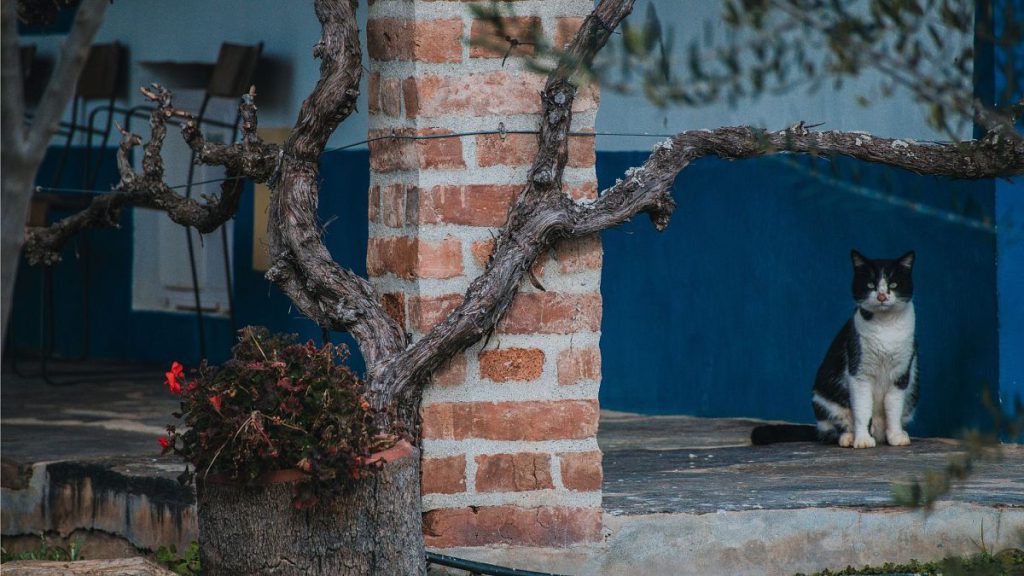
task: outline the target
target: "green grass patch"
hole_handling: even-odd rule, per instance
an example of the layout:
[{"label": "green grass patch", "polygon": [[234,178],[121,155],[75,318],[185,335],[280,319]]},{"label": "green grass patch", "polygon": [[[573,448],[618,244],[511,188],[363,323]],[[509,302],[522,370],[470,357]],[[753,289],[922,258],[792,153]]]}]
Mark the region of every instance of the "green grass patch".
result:
[{"label": "green grass patch", "polygon": [[61,546],[51,545],[45,538],[41,537],[39,546],[33,549],[17,553],[10,553],[6,549],[0,548],[0,563],[22,560],[63,561],[75,561],[83,559],[81,555],[82,542],[77,540],[73,542],[66,548]]},{"label": "green grass patch", "polygon": [[921,562],[914,560],[906,564],[887,563],[880,566],[867,566],[860,568],[848,567],[838,570],[826,570],[812,574],[799,573],[794,576],[825,576],[888,575],[967,576],[1024,576],[1024,549],[1007,549],[995,554],[984,552],[967,557],[949,557],[939,561],[929,562]]}]

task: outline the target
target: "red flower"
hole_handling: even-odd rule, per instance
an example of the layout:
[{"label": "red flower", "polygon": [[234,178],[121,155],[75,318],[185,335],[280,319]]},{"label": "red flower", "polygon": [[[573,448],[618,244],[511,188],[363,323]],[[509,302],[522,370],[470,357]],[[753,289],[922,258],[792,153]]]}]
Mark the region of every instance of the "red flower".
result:
[{"label": "red flower", "polygon": [[221,411],[222,399],[219,395],[216,395],[209,397],[209,400],[214,407],[218,413]]},{"label": "red flower", "polygon": [[166,380],[166,384],[168,388],[172,393],[176,395],[180,395],[181,391],[181,387],[177,379],[177,378],[173,372],[166,372],[165,375]]},{"label": "red flower", "polygon": [[171,440],[167,437],[160,437],[158,441],[163,450],[167,450],[171,448],[172,444]]},{"label": "red flower", "polygon": [[178,379],[183,379],[184,374],[184,370],[182,365],[176,361],[172,363],[171,370],[165,373],[166,384],[168,388],[174,395],[181,395],[181,386]]}]

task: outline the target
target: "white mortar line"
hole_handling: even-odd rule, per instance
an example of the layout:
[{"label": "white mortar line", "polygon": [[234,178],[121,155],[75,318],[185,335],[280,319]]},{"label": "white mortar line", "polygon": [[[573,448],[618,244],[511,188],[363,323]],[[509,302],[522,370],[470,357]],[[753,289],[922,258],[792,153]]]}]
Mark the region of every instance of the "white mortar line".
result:
[{"label": "white mortar line", "polygon": [[475,438],[469,438],[461,440],[441,439],[433,439],[425,438],[422,442],[424,457],[439,457],[461,455],[465,454],[468,458],[480,455],[487,455],[524,452],[533,453],[579,452],[590,452],[600,449],[595,436],[581,439],[541,440],[534,441],[524,440],[495,440]]},{"label": "white mortar line", "polygon": [[422,509],[426,511],[445,508],[463,508],[471,506],[497,506],[510,505],[523,508],[558,507],[581,508],[595,508],[601,506],[601,492],[582,492],[546,489],[533,491],[515,492],[436,494],[426,494],[422,496]]}]

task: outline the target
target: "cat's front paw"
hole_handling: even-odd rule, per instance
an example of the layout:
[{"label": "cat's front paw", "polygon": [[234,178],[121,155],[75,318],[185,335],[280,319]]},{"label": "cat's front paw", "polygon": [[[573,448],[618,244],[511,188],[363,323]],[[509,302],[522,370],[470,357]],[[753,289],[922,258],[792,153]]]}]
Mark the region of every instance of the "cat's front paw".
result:
[{"label": "cat's front paw", "polygon": [[839,436],[838,443],[840,447],[850,447],[853,445],[854,435],[850,432],[845,432]]},{"label": "cat's front paw", "polygon": [[876,446],[876,442],[874,438],[869,435],[868,436],[858,437],[854,438],[853,442],[852,447],[856,449],[867,448],[872,448]]},{"label": "cat's front paw", "polygon": [[888,444],[892,446],[905,446],[910,445],[911,441],[909,435],[904,431],[900,430],[895,432],[887,432],[886,437]]}]

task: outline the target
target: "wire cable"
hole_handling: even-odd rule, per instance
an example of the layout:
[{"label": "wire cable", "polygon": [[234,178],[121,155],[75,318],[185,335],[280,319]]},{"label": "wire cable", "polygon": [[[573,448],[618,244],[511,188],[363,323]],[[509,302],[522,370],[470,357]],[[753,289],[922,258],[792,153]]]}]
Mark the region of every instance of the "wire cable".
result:
[{"label": "wire cable", "polygon": [[[455,138],[459,137],[481,135],[539,134],[540,130],[506,130],[499,123],[499,128],[494,130],[483,130],[441,134],[427,134],[421,135],[399,134],[393,131],[389,134],[374,137],[331,148],[325,149],[324,153],[340,151],[383,140],[425,140]],[[634,133],[624,132],[606,132],[575,131],[569,132],[569,136],[578,137],[595,137],[600,136],[644,138],[663,138],[672,137],[677,134],[665,134],[641,132]],[[112,190],[69,188],[50,186],[36,186],[34,190],[38,192],[65,192],[94,194],[107,193]],[[231,180],[246,179],[245,175],[205,180],[198,182],[167,186],[171,189],[180,189]]]}]

